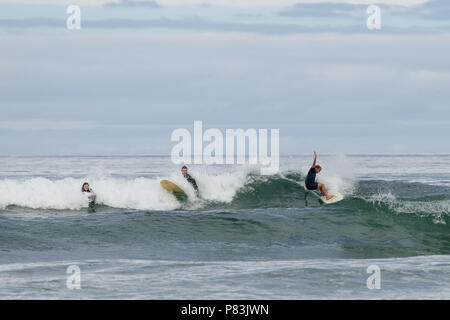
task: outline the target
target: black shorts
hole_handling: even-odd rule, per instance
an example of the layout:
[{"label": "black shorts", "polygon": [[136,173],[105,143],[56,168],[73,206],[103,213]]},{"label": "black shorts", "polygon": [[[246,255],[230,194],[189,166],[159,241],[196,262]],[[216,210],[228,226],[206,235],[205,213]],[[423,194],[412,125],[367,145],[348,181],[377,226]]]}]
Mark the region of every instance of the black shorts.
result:
[{"label": "black shorts", "polygon": [[306,185],[306,188],[309,190],[317,190],[318,188],[318,183],[314,183]]}]

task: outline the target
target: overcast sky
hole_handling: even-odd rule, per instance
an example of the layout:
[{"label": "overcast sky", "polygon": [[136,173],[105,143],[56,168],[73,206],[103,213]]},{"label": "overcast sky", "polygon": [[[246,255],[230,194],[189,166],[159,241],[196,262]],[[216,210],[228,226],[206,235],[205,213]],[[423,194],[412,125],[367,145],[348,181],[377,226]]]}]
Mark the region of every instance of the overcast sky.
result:
[{"label": "overcast sky", "polygon": [[[221,0],[105,1],[0,0],[0,155],[72,155],[169,154],[175,144],[169,140],[172,130],[179,128],[193,129],[193,120],[202,120],[205,128],[280,129],[280,150],[281,154],[332,153],[450,153],[450,0],[377,1],[381,9],[381,30],[368,30],[366,26],[368,1],[318,1],[264,0],[230,1]],[[66,30],[67,4],[81,4],[81,30]]]}]

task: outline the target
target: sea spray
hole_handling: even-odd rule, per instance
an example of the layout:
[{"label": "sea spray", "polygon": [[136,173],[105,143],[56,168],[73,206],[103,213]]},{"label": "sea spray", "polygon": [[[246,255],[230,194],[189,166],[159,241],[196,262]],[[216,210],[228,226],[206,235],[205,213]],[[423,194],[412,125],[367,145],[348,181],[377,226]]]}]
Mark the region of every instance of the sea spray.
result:
[{"label": "sea spray", "polygon": [[20,180],[8,179],[0,180],[0,208],[4,209],[12,205],[35,209],[79,210],[88,206],[87,198],[80,192],[83,182],[88,181],[93,189],[97,196],[96,202],[101,205],[116,208],[121,208],[141,210],[175,210],[183,206],[174,195],[161,188],[159,180],[168,179],[179,185],[187,194],[190,202],[198,204],[190,208],[201,208],[202,200],[207,201],[228,203],[232,201],[237,192],[246,184],[250,170],[246,168],[242,168],[234,172],[227,172],[215,175],[209,175],[203,171],[190,171],[199,184],[201,199],[196,196],[192,187],[180,174],[174,173],[169,176],[162,176],[158,178],[136,178],[132,179],[111,177],[107,177],[105,173],[92,175],[84,178],[67,178],[55,180],[40,177]]},{"label": "sea spray", "polygon": [[3,179],[0,183],[0,207],[5,208],[11,205],[36,209],[69,209],[73,210],[81,208],[87,204],[87,200],[81,192],[82,181],[72,178],[67,178],[60,180],[53,181],[41,177],[21,180]]},{"label": "sea spray", "polygon": [[[354,192],[356,177],[355,179],[354,171],[355,163],[348,157],[343,154],[337,154],[339,155],[328,156],[321,159],[319,157],[317,164],[322,165],[322,171],[317,175],[316,180],[317,182],[325,184],[328,191],[337,191],[346,196],[350,195]],[[312,159],[311,160],[311,164],[303,165],[301,167],[302,176],[306,178],[307,173],[311,167]]]}]

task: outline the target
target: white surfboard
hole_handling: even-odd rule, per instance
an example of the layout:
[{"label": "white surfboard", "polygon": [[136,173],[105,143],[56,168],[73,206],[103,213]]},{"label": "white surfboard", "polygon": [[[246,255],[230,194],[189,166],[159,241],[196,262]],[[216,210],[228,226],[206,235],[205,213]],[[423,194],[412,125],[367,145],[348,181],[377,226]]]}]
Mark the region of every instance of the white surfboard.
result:
[{"label": "white surfboard", "polygon": [[320,191],[312,190],[307,189],[305,185],[303,183],[303,186],[306,192],[310,192],[311,193],[318,198],[321,202],[325,204],[329,204],[336,203],[344,199],[344,196],[340,193],[337,191],[328,191],[328,194],[333,196],[334,197],[329,200],[326,200],[326,197],[321,195]]},{"label": "white surfboard", "polygon": [[323,203],[328,204],[336,203],[344,199],[344,196],[340,193],[336,191],[329,191],[328,194],[333,196],[331,199],[327,200],[325,196],[321,196],[320,199]]}]

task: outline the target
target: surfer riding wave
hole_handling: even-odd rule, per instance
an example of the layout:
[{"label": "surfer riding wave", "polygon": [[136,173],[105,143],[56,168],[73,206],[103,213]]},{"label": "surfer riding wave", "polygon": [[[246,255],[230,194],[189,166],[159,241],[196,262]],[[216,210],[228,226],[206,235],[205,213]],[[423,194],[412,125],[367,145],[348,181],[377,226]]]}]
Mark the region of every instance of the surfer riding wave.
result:
[{"label": "surfer riding wave", "polygon": [[314,160],[305,180],[305,185],[308,190],[315,190],[319,189],[321,192],[326,198],[326,200],[330,200],[333,196],[334,195],[329,195],[326,188],[324,184],[315,182],[316,176],[316,174],[320,173],[322,169],[321,165],[316,165],[317,158],[317,154],[318,153],[314,152]]}]

